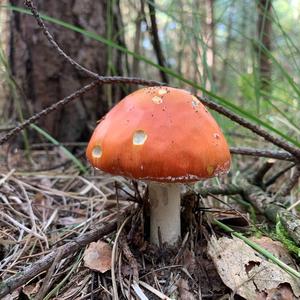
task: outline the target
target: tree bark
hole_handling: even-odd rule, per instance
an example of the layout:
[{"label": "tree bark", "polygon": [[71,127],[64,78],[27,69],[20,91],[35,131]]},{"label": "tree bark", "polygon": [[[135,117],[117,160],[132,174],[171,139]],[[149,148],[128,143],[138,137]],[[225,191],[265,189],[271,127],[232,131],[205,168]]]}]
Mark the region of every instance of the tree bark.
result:
[{"label": "tree bark", "polygon": [[264,94],[269,94],[271,86],[271,62],[269,58],[268,54],[272,49],[271,37],[272,31],[272,22],[271,18],[272,14],[272,0],[259,0],[257,3],[258,17],[257,24],[258,40],[260,44],[258,45],[257,50],[259,71],[260,87],[261,92],[264,92]]},{"label": "tree bark", "polygon": [[[15,79],[19,88],[21,97],[19,99],[24,117],[27,117],[50,105],[91,81],[87,76],[74,69],[71,65],[56,53],[42,33],[32,16],[15,12],[11,14],[10,31],[10,44],[9,59],[12,75]],[[39,125],[60,141],[68,142],[77,141],[88,137],[97,120],[107,112],[108,104],[104,96],[103,87],[99,86],[85,95],[80,99],[72,104],[64,107],[44,118]],[[39,11],[50,16],[86,29],[106,37],[107,20],[106,1],[76,0],[71,1],[67,0],[53,1],[39,0],[36,5]],[[107,46],[73,31],[66,29],[61,26],[46,22],[47,27],[63,50],[75,60],[89,69],[102,75],[107,74]],[[19,118],[16,114],[16,101],[10,101],[6,107],[6,115],[15,119]],[[23,6],[23,0],[10,0],[11,4],[21,7]]]}]

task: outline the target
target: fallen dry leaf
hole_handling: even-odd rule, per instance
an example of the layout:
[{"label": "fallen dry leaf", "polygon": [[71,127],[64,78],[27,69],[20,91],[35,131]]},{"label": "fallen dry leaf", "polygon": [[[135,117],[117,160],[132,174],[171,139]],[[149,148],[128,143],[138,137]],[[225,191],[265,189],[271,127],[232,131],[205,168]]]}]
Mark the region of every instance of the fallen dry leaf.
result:
[{"label": "fallen dry leaf", "polygon": [[99,242],[92,242],[85,251],[84,254],[84,265],[89,268],[96,271],[101,271],[99,272],[103,273],[111,269],[111,263],[112,249],[109,244],[106,243],[101,241],[97,241]]},{"label": "fallen dry leaf", "polygon": [[189,284],[188,284],[187,280],[180,278],[177,282],[176,284],[178,288],[180,297],[181,300],[195,300],[195,299],[194,295],[190,292]]},{"label": "fallen dry leaf", "polygon": [[197,267],[196,260],[194,252],[186,248],[183,253],[183,263],[185,267],[189,272],[189,273],[193,274],[195,270]]},{"label": "fallen dry leaf", "polygon": [[256,300],[296,300],[296,299],[292,291],[290,286],[287,284],[283,284],[278,287],[279,288],[268,290],[268,293],[262,292],[257,296]]},{"label": "fallen dry leaf", "polygon": [[250,239],[264,248],[267,250],[282,261],[288,265],[296,269],[297,269],[297,266],[294,261],[289,254],[289,253],[285,247],[279,241],[275,241],[268,237],[265,237],[257,238],[254,237]]},{"label": "fallen dry leaf", "polygon": [[208,253],[212,259],[224,284],[228,286],[232,291],[246,299],[252,300],[260,298],[263,292],[267,295],[265,299],[269,299],[268,294],[274,293],[274,289],[278,289],[281,284],[287,284],[291,286],[292,291],[296,297],[300,297],[300,282],[276,265],[268,261],[260,255],[240,239],[233,237],[233,239],[225,237],[218,239],[212,237],[208,245]]},{"label": "fallen dry leaf", "polygon": [[23,287],[23,292],[29,299],[33,297],[33,295],[37,294],[39,290],[40,286],[40,282],[38,282],[36,283],[30,284]]}]

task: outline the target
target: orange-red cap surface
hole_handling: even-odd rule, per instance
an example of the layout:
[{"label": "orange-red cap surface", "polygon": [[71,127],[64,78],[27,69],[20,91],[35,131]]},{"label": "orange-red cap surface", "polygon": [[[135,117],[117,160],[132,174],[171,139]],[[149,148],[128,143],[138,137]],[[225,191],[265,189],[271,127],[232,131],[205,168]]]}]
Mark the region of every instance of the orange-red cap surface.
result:
[{"label": "orange-red cap surface", "polygon": [[230,166],[230,154],[227,143],[219,127],[211,115],[200,101],[188,92],[184,90],[167,87],[151,87],[141,89],[127,96],[120,102],[100,121],[93,134],[88,145],[86,153],[88,159],[93,166],[111,174],[126,176],[132,178],[164,182],[183,182],[194,181],[215,176],[227,172]]}]

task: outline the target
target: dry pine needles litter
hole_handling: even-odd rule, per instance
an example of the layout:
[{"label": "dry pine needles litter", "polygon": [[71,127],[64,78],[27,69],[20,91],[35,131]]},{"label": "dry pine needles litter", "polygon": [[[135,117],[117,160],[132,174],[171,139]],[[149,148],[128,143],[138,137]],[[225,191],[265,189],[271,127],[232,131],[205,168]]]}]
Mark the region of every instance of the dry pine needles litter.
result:
[{"label": "dry pine needles litter", "polygon": [[[123,178],[102,174],[81,176],[72,166],[45,172],[18,172],[14,169],[7,171],[1,170],[0,181],[0,221],[1,225],[0,236],[0,274],[2,282],[0,289],[1,300],[6,294],[11,293],[9,299],[17,299],[21,293],[36,299],[51,299],[56,296],[60,299],[87,299],[94,295],[103,299],[110,299],[119,295],[120,299],[127,299],[131,294],[133,298],[150,299],[155,295],[159,299],[169,299],[169,295],[189,294],[207,296],[224,293],[226,289],[220,280],[211,262],[205,258],[204,244],[198,241],[198,227],[194,227],[179,246],[173,249],[152,247],[143,239],[143,214],[136,203],[145,191],[144,186],[140,186],[138,191]],[[90,243],[100,239],[113,246],[113,270],[102,274],[85,267],[83,251]],[[197,223],[194,215],[192,223]],[[127,215],[126,224],[123,222]]]}]

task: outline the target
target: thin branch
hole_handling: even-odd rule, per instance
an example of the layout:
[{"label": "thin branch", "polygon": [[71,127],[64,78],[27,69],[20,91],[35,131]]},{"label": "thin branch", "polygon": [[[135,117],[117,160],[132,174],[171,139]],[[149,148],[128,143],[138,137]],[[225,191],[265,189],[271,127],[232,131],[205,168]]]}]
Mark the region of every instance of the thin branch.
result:
[{"label": "thin branch", "polygon": [[[254,185],[244,178],[238,178],[236,184],[223,185],[222,187],[211,187],[196,189],[196,193],[201,195],[205,197],[211,195],[229,195],[240,194],[245,200],[253,205],[258,211],[266,216],[272,223],[276,224],[279,218],[286,231],[287,231],[290,237],[298,244],[300,243],[300,221],[298,217],[286,209],[282,204],[286,200],[283,196],[276,199],[265,192],[259,187]],[[186,192],[186,196],[189,195],[190,192]]]},{"label": "thin branch", "polygon": [[285,183],[283,187],[281,189],[279,193],[279,195],[283,197],[288,196],[294,187],[298,184],[300,176],[300,165],[297,165],[295,171],[292,176],[287,183]]},{"label": "thin branch", "polygon": [[64,258],[75,253],[79,250],[83,248],[90,243],[96,241],[105,236],[116,230],[118,221],[123,218],[129,215],[131,210],[133,206],[130,206],[125,209],[121,211],[111,220],[107,223],[103,224],[101,227],[89,232],[88,232],[81,236],[74,239],[73,241],[69,242],[62,246],[57,248],[44,257],[33,263],[27,267],[22,271],[12,276],[8,279],[4,281],[0,284],[0,297],[2,300],[5,296],[21,286],[25,284],[30,280],[42,272],[48,269],[53,263],[57,255],[60,254],[62,258]]},{"label": "thin branch", "polygon": [[290,164],[286,167],[279,171],[268,179],[265,183],[265,187],[267,187],[275,183],[279,177],[280,177],[289,170],[295,166],[295,163],[292,163]]},{"label": "thin branch", "polygon": [[216,111],[230,119],[235,122],[250,130],[258,135],[262,137],[266,140],[283,149],[292,154],[298,159],[300,159],[300,148],[292,145],[280,138],[272,135],[268,132],[262,128],[246,120],[234,113],[218,104],[213,102],[205,97],[198,97],[200,101],[210,108]]},{"label": "thin branch", "polygon": [[295,160],[294,156],[289,153],[285,151],[280,151],[268,149],[260,149],[245,147],[230,147],[230,152],[233,154],[250,155],[248,156],[262,157],[271,158],[275,159],[292,161]]},{"label": "thin branch", "polygon": [[56,267],[60,262],[62,258],[62,256],[61,258],[62,252],[60,251],[58,251],[56,256],[52,264],[47,272],[47,273],[39,290],[35,297],[35,300],[40,300],[44,299],[45,295],[46,295],[48,290],[51,285],[52,281],[51,280]]},{"label": "thin branch", "polygon": [[[197,188],[196,190],[197,194],[199,194],[204,197],[206,197],[212,194],[213,195],[224,195],[222,196],[228,195],[226,196],[240,194],[244,191],[238,186],[233,184],[227,184],[225,185],[220,187],[214,186],[202,188]],[[185,194],[187,195],[190,193],[188,192]]]},{"label": "thin branch", "polygon": [[96,80],[80,89],[76,91],[70,95],[55,103],[38,113],[29,118],[22,123],[11,130],[5,135],[0,139],[0,145],[4,144],[6,142],[15,135],[17,134],[26,127],[35,122],[42,117],[59,108],[60,107],[65,105],[78,97],[82,96],[81,95],[97,86],[100,82],[101,81]]},{"label": "thin branch", "polygon": [[262,165],[257,171],[252,178],[249,179],[251,183],[264,189],[264,180],[263,180],[267,172],[274,166],[275,160],[271,159],[268,160],[262,164]]},{"label": "thin branch", "polygon": [[153,80],[146,80],[138,78],[131,77],[111,76],[105,77],[98,74],[89,70],[81,65],[75,61],[62,50],[56,42],[46,27],[37,10],[32,1],[33,0],[25,0],[25,4],[31,11],[41,29],[48,40],[53,47],[58,53],[58,54],[64,58],[73,66],[78,70],[85,73],[90,77],[98,80],[102,83],[121,83],[138,84],[148,86],[163,85],[163,83]]}]

